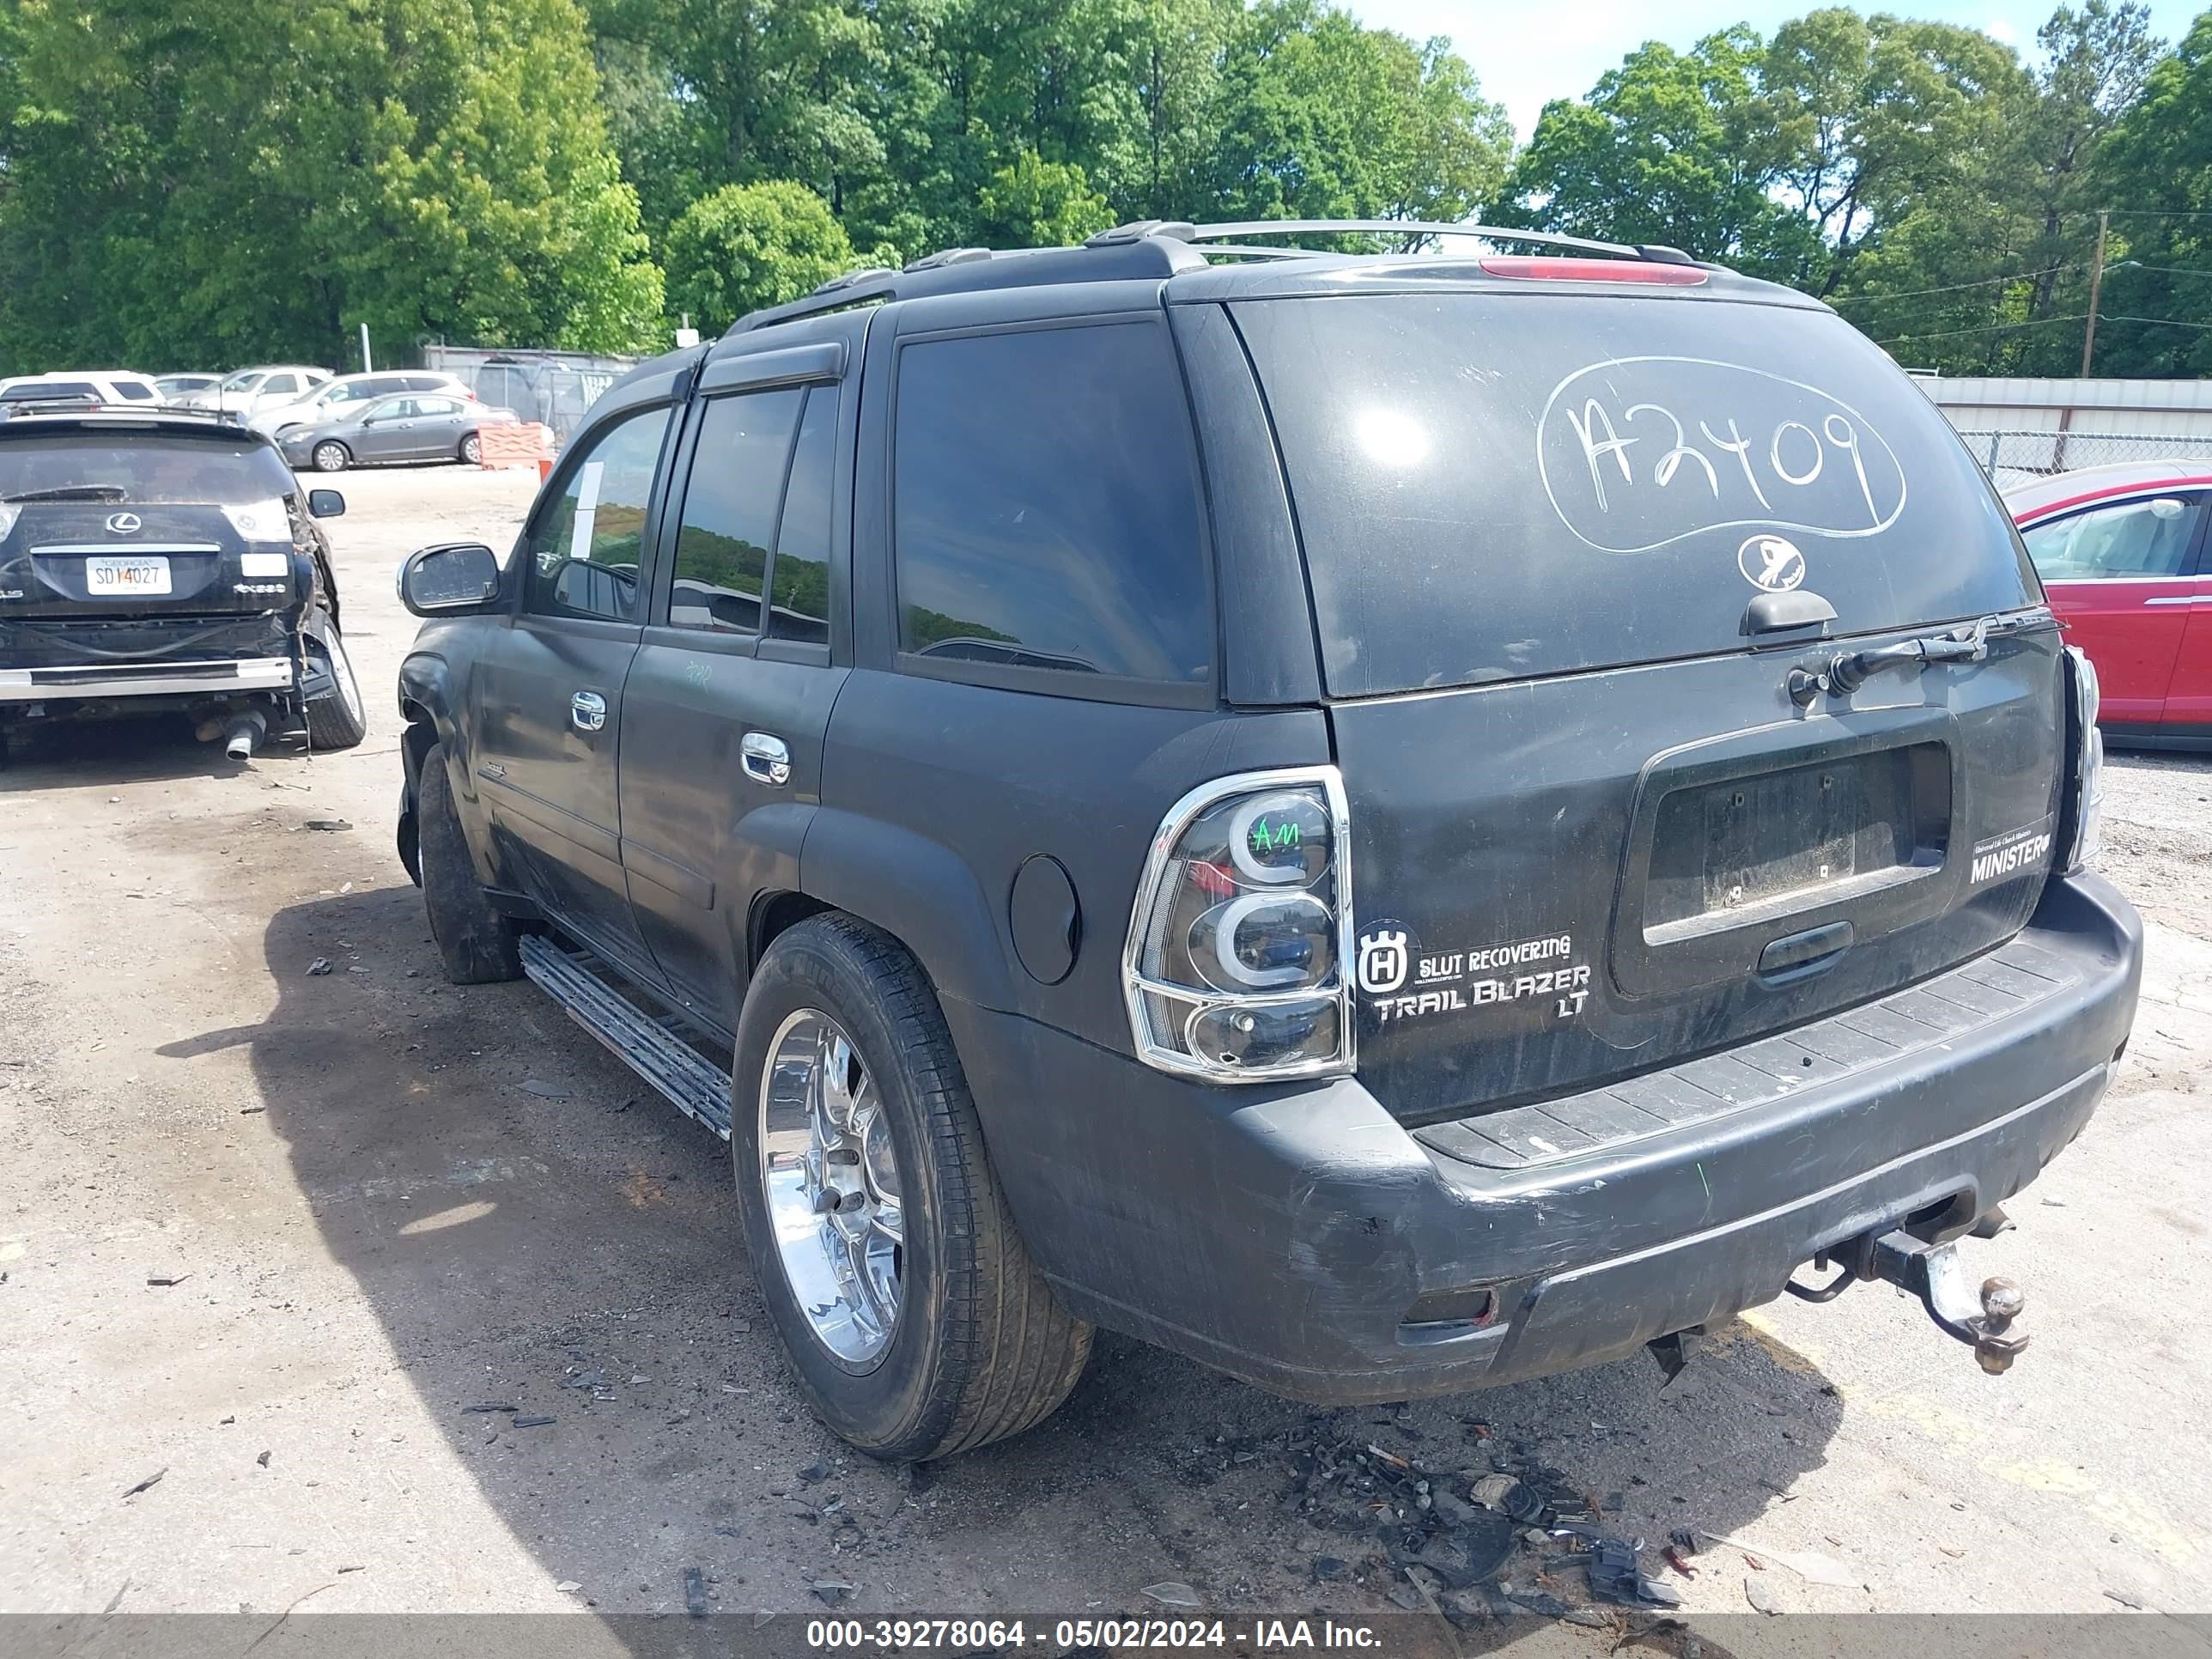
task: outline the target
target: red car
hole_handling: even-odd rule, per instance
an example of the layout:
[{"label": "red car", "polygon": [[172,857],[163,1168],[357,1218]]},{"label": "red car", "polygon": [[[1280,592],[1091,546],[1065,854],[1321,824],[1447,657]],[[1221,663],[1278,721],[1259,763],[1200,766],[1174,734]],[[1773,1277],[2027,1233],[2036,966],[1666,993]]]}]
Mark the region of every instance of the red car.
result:
[{"label": "red car", "polygon": [[2121,464],[2078,471],[2012,487],[2004,495],[2070,643],[2082,647],[2098,671],[2103,693],[2100,726],[2110,741],[2147,747],[2212,749],[2212,465],[2183,460]]}]

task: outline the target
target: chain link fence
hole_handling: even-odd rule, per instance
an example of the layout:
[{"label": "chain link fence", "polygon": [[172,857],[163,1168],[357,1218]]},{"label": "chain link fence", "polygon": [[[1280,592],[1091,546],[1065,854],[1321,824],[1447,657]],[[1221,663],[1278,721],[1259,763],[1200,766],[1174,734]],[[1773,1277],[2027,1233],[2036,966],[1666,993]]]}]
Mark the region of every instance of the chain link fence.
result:
[{"label": "chain link fence", "polygon": [[469,385],[483,403],[512,410],[521,421],[540,422],[551,431],[556,445],[564,444],[592,403],[636,362],[632,358],[545,350],[478,349],[434,344],[422,347],[423,368],[453,374]]},{"label": "chain link fence", "polygon": [[2172,459],[2212,466],[2212,434],[2106,434],[2080,431],[1977,429],[1960,428],[1960,434],[1975,457],[2000,485],[2008,486],[2031,479],[2114,463]]}]

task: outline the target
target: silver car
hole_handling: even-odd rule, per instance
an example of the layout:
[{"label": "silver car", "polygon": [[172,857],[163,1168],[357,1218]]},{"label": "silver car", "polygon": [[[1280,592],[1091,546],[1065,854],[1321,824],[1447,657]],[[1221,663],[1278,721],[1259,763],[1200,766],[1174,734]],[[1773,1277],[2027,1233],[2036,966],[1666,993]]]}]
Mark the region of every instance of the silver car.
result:
[{"label": "silver car", "polygon": [[277,441],[285,459],[295,467],[333,473],[357,465],[446,460],[476,465],[481,457],[478,432],[483,426],[514,422],[513,411],[491,408],[461,396],[442,393],[409,393],[348,406],[343,412],[320,422],[288,430]]}]

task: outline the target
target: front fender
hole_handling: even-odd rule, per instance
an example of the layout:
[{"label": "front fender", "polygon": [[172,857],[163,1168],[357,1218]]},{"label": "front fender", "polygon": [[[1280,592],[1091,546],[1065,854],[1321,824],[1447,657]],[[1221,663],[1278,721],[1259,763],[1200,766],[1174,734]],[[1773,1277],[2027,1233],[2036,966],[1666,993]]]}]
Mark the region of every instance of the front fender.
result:
[{"label": "front fender", "polygon": [[442,746],[449,786],[480,881],[488,887],[501,884],[491,845],[488,813],[474,784],[473,746],[464,714],[467,706],[461,672],[443,653],[423,649],[420,641],[402,662],[398,682],[398,703],[406,729],[402,745],[402,793],[397,834],[400,858],[418,881],[416,799],[420,768],[433,743]]}]

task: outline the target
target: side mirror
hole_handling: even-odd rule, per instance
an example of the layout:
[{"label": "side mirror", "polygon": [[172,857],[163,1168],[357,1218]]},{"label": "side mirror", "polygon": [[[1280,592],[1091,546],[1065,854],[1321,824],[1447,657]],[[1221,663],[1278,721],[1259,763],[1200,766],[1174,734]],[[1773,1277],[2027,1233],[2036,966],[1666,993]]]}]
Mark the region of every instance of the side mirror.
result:
[{"label": "side mirror", "polygon": [[334,518],[345,515],[346,503],[342,493],[335,489],[318,488],[309,490],[307,507],[310,516],[318,519]]},{"label": "side mirror", "polygon": [[481,544],[443,544],[422,549],[407,559],[399,575],[399,596],[405,607],[415,615],[426,617],[478,611],[498,598],[501,576],[493,550]]}]

